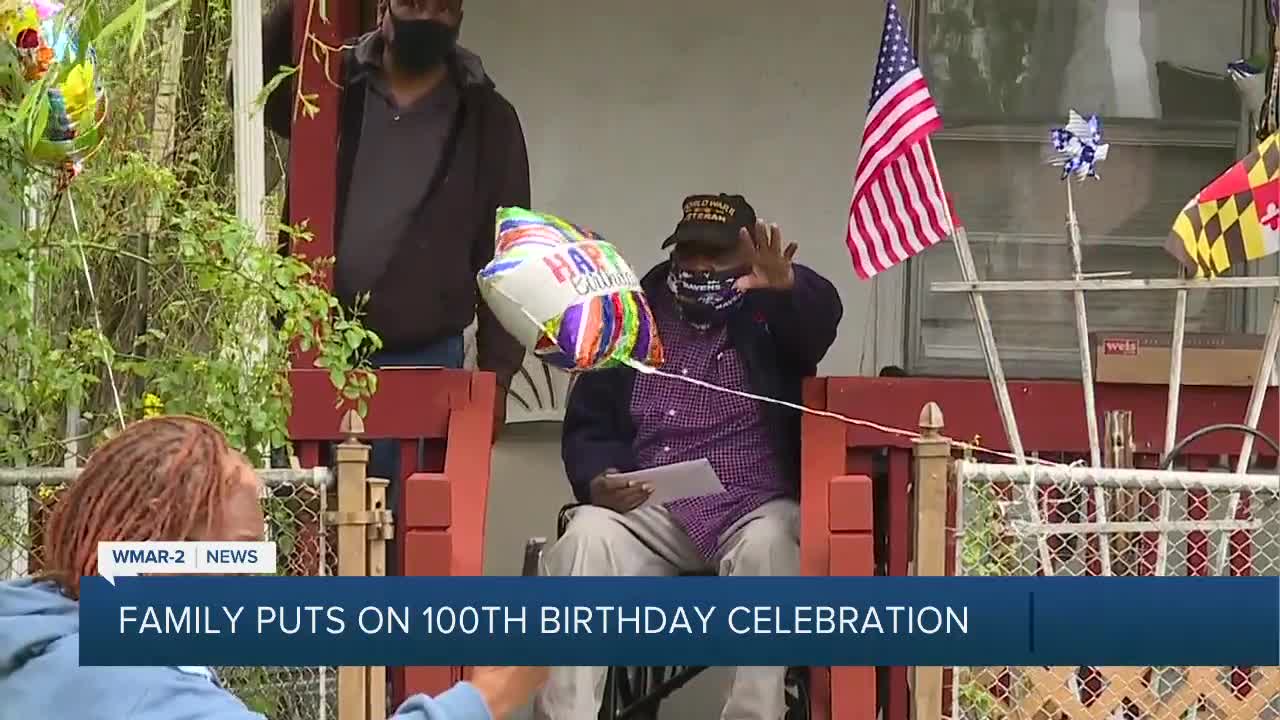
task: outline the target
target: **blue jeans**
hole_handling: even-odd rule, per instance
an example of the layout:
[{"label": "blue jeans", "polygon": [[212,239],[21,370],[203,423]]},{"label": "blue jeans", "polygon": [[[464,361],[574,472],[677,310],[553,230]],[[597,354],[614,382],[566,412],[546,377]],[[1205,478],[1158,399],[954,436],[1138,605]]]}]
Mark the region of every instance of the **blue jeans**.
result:
[{"label": "blue jeans", "polygon": [[[431,366],[457,369],[463,366],[465,354],[463,337],[459,334],[418,350],[406,351],[379,351],[370,358],[371,365],[377,369],[400,366]],[[393,513],[397,507],[400,476],[400,446],[396,440],[377,440],[372,442],[368,470],[368,476],[386,478],[391,481],[388,501]]]}]

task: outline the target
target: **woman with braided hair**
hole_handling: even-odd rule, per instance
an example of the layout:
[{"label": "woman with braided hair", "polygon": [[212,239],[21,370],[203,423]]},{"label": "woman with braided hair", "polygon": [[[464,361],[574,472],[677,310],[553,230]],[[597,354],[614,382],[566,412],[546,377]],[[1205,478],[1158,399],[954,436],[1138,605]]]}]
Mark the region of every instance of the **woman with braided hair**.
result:
[{"label": "woman with braided hair", "polygon": [[[81,667],[79,663],[79,579],[97,573],[97,544],[106,541],[261,541],[265,521],[259,499],[260,481],[247,461],[227,444],[224,434],[205,421],[188,417],[161,417],[136,423],[101,446],[58,502],[44,531],[44,573],[34,578],[0,583],[0,720],[265,720],[220,685],[212,669],[185,667]],[[399,708],[392,720],[491,720],[502,718],[525,703],[545,680],[545,668],[477,668],[473,681],[458,684],[434,698],[416,694]]]}]

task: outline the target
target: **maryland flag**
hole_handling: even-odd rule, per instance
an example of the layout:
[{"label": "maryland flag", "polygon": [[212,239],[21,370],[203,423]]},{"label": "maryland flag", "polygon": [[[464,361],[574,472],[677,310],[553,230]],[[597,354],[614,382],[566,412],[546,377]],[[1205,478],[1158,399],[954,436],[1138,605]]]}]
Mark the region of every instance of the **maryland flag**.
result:
[{"label": "maryland flag", "polygon": [[1167,251],[1187,267],[1189,277],[1208,278],[1225,274],[1232,267],[1280,251],[1280,132],[1261,142],[1258,148],[1219,177],[1188,202],[1176,219],[1165,246]]}]

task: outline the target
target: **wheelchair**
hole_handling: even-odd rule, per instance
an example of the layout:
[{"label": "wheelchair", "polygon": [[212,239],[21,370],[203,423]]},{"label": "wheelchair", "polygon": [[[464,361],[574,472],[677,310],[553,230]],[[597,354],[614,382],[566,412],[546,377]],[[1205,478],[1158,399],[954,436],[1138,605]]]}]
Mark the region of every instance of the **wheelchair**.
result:
[{"label": "wheelchair", "polygon": [[[660,704],[672,694],[687,684],[707,668],[678,666],[660,667],[619,667],[608,667],[603,700],[598,716],[599,720],[658,720]],[[789,667],[785,675],[786,709],[785,720],[808,720],[810,707],[808,667]],[[539,537],[530,539],[526,545],[522,575],[535,577],[539,572],[539,560],[548,540]],[[568,522],[568,513],[578,505],[570,504],[561,508],[557,520],[557,538],[563,535]],[[715,573],[685,573],[685,575],[710,575]]]}]

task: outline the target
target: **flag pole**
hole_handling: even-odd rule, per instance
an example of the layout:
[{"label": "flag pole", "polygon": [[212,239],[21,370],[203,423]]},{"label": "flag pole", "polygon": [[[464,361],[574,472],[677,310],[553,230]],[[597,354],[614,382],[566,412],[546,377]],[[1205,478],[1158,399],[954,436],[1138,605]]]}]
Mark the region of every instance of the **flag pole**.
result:
[{"label": "flag pole", "polygon": [[[1003,427],[1012,453],[1016,458],[1018,464],[1026,464],[1025,454],[1008,390],[1006,380],[996,344],[988,311],[983,296],[975,289],[968,293],[972,310],[977,326],[981,347]],[[949,207],[944,215],[946,228],[952,237],[962,277],[965,282],[978,283],[976,268],[963,226],[955,226]],[[930,156],[934,156],[931,138],[927,138]],[[943,187],[940,176],[937,183]]]},{"label": "flag pole", "polygon": [[[1089,346],[1086,302],[1083,290],[1076,289],[1073,293],[1084,399],[1089,437],[1090,457],[1092,467],[1101,467],[1101,451],[1096,412],[1095,390]],[[1066,180],[1067,198],[1067,220],[1068,234],[1073,264],[1074,279],[1078,281],[1083,279],[1082,264],[1082,245],[1077,215],[1074,206],[1074,196],[1070,177]]]},{"label": "flag pole", "polygon": [[[1026,458],[1008,390],[1004,373],[985,300],[980,290],[974,287],[968,294],[979,335],[980,342],[1001,419],[1011,450],[1018,464],[1026,464]],[[953,220],[949,202],[944,222],[952,237],[963,279],[969,283],[978,283],[976,268],[964,227],[956,225]],[[1040,534],[1037,538],[1038,552],[1046,575],[1054,575],[1051,553],[1046,536]],[[1038,486],[1033,482],[1026,489],[1026,502],[1033,518],[1038,514]],[[930,155],[934,155],[930,137],[927,141]],[[942,186],[940,176],[937,183]]]},{"label": "flag pole", "polygon": [[[1271,383],[1272,376],[1275,369],[1276,354],[1280,346],[1280,294],[1273,302],[1269,328],[1265,337],[1264,345],[1246,414],[1245,423],[1250,428],[1257,429],[1267,390]],[[1245,434],[1235,472],[1241,475],[1246,474],[1251,463],[1254,441],[1253,434]],[[1222,575],[1226,567],[1228,548],[1230,544],[1230,532],[1224,531],[1217,548],[1214,569],[1214,575]],[[1241,501],[1241,492],[1234,492],[1230,498],[1225,520],[1232,521],[1236,519]]]},{"label": "flag pole", "polygon": [[[1184,288],[1176,291],[1173,329],[1170,358],[1170,369],[1163,456],[1167,458],[1176,445],[1182,377],[1185,336],[1187,300],[1188,291]],[[1162,577],[1166,574],[1168,556],[1168,533],[1158,533],[1155,576]],[[1171,493],[1167,488],[1160,491],[1159,514],[1159,522],[1166,522],[1169,518],[1171,510]],[[1180,278],[1186,278],[1185,267],[1181,266]]]},{"label": "flag pole", "polygon": [[[1074,309],[1080,363],[1082,388],[1089,441],[1091,466],[1095,468],[1101,467],[1101,451],[1097,417],[1095,389],[1088,332],[1087,309],[1084,291],[1077,288],[1073,293]],[[1072,177],[1066,178],[1068,239],[1072,256],[1074,277],[1077,282],[1083,278],[1082,265],[1082,247],[1078,219],[1074,206],[1074,195],[1072,187]],[[1099,536],[1099,552],[1103,577],[1112,575],[1111,548],[1111,539],[1105,536]],[[1093,491],[1095,521],[1105,523],[1108,515],[1105,489],[1096,486]]]}]

